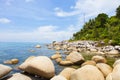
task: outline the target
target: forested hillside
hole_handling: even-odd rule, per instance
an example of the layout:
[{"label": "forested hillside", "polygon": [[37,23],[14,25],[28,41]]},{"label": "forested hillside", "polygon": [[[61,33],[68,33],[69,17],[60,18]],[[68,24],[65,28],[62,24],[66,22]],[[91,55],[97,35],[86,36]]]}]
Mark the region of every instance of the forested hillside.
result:
[{"label": "forested hillside", "polygon": [[87,22],[86,22],[81,30],[73,34],[73,37],[70,39],[74,41],[77,40],[91,40],[100,41],[104,41],[106,43],[112,44],[114,45],[119,44],[120,46],[120,5],[116,10],[116,15],[109,17],[108,16],[108,15],[104,13],[98,14],[98,16],[93,19],[91,19]]}]

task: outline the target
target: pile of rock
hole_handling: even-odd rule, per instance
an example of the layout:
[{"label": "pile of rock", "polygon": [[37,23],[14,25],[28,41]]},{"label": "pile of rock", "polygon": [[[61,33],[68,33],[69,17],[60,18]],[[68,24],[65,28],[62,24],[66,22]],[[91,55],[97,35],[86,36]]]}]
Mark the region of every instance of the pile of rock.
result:
[{"label": "pile of rock", "polygon": [[99,42],[93,41],[80,41],[72,42],[64,41],[66,42],[62,41],[63,42],[56,42],[52,44],[49,45],[52,45],[53,49],[57,50],[61,50],[74,51],[83,52],[87,52],[97,54],[107,55],[105,54],[110,55],[118,55],[120,52],[120,46],[103,46],[99,47],[97,46]]}]

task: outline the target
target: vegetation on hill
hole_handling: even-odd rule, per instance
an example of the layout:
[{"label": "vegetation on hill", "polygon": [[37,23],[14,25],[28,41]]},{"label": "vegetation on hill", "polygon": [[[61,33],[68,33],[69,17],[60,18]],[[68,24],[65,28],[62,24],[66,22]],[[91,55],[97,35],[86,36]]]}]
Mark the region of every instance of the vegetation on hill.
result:
[{"label": "vegetation on hill", "polygon": [[86,22],[81,30],[73,34],[73,37],[69,40],[75,40],[73,41],[78,40],[88,40],[101,41],[101,40],[105,42],[106,43],[108,43],[114,45],[120,45],[120,5],[116,10],[116,15],[114,16],[109,17],[108,15],[104,13],[98,14],[98,16],[93,19],[91,19],[87,22]]}]

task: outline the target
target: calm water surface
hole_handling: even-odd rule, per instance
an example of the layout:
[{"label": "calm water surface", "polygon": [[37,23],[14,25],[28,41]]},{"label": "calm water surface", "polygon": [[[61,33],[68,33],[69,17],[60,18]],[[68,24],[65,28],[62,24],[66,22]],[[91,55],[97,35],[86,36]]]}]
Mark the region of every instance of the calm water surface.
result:
[{"label": "calm water surface", "polygon": [[[16,65],[7,65],[10,66],[13,68],[13,72],[12,70],[11,74],[14,73],[19,72],[21,71],[17,69],[17,65],[18,67],[22,62],[23,64],[24,60],[30,56],[47,56],[49,57],[55,53],[55,51],[53,50],[47,49],[46,44],[37,43],[35,42],[36,43],[26,42],[0,42],[0,64],[3,64],[3,61],[8,60],[15,58],[19,59],[20,62]],[[57,75],[61,70],[65,67],[61,66],[57,65],[57,64],[54,60],[53,62],[55,66],[56,72]],[[35,44],[36,45],[39,44],[43,47],[39,48],[35,48]],[[34,50],[34,52],[29,51],[31,50]]]}]

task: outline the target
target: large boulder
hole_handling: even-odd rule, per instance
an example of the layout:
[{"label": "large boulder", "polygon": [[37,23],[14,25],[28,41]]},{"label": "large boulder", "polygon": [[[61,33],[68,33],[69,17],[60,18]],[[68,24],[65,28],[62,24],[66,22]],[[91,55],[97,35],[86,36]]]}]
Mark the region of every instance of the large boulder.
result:
[{"label": "large boulder", "polygon": [[107,77],[106,76],[106,80],[112,80],[112,73],[109,73]]},{"label": "large boulder", "polygon": [[100,63],[96,64],[96,65],[101,72],[102,72],[105,77],[110,73],[112,72],[112,68],[108,65],[104,63]]},{"label": "large boulder", "polygon": [[62,62],[61,60],[59,64],[64,66],[68,66],[74,64],[70,61],[63,60]]},{"label": "large boulder", "polygon": [[95,55],[97,56],[93,56],[92,59],[94,61],[97,63],[106,63],[108,61],[102,56]]},{"label": "large boulder", "polygon": [[61,71],[59,75],[60,75],[64,76],[67,80],[71,80],[70,79],[71,74],[77,69],[71,68],[65,68],[65,69]]},{"label": "large boulder", "polygon": [[96,66],[96,62],[94,61],[87,61],[81,64],[83,65],[80,66],[91,65]]},{"label": "large boulder", "polygon": [[17,73],[16,73],[12,75],[13,76],[6,80],[34,80],[29,77],[23,74]]},{"label": "large boulder", "polygon": [[70,61],[75,64],[82,64],[84,61],[84,57],[79,53],[75,51],[71,52],[66,58],[67,61]]},{"label": "large boulder", "polygon": [[54,65],[50,59],[48,57],[44,56],[39,56],[37,57],[36,57],[29,59],[19,66],[19,70],[20,69],[29,73],[38,75],[42,77],[49,78],[53,77],[55,74],[55,70]]},{"label": "large boulder", "polygon": [[56,76],[55,76],[49,80],[68,80],[66,78],[60,75]]},{"label": "large boulder", "polygon": [[1,78],[8,74],[12,69],[11,67],[4,65],[0,64],[0,78]]},{"label": "large boulder", "polygon": [[71,74],[70,80],[105,80],[103,75],[99,70],[98,68],[92,65],[86,65],[78,69]]},{"label": "large boulder", "polygon": [[30,64],[30,60],[31,62],[33,58],[34,60],[35,56],[31,56],[27,58],[24,62],[24,63],[21,64],[18,68],[24,71],[25,71],[29,64]]},{"label": "large boulder", "polygon": [[113,69],[111,76],[112,76],[112,80],[120,80],[120,64],[118,65],[116,65]]},{"label": "large boulder", "polygon": [[119,59],[114,62],[113,67],[117,66],[115,65],[120,65],[120,59]]}]

